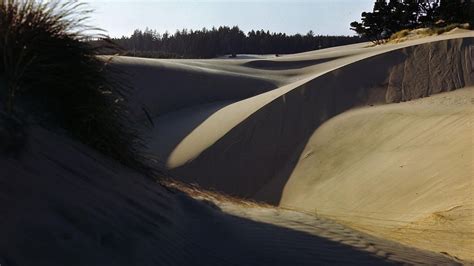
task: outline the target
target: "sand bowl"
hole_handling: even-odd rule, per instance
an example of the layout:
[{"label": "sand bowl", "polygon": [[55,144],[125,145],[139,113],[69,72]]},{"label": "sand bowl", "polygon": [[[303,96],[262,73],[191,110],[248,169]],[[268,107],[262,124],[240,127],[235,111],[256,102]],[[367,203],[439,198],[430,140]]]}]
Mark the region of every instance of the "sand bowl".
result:
[{"label": "sand bowl", "polygon": [[[162,90],[171,91],[167,86],[183,88],[184,83],[190,91],[204,83],[219,92],[209,92],[213,97],[222,93],[230,97],[197,102],[157,116],[154,127],[150,132],[150,150],[173,176],[186,183],[196,183],[205,188],[301,211],[323,214],[374,234],[438,252],[443,252],[474,261],[472,250],[474,237],[472,198],[474,172],[472,164],[473,158],[472,104],[474,79],[474,36],[471,31],[426,38],[403,43],[370,47],[360,44],[268,59],[236,60],[154,60],[146,63],[156,72],[179,66],[186,73],[162,86],[143,82],[148,76],[135,72],[135,79],[140,90],[156,90],[155,94],[147,94],[146,105],[157,106],[164,104],[160,97]],[[193,76],[199,76],[202,71],[208,71],[217,76],[231,74],[246,79],[250,77],[263,81],[247,85],[243,91],[251,95],[234,95],[235,84],[223,85],[209,77],[195,82]],[[464,214],[444,225],[434,222],[437,213],[449,212],[452,207]],[[187,91],[174,94],[186,102],[190,101]],[[435,244],[418,239],[439,237]],[[454,230],[452,234],[438,233],[444,230]]]},{"label": "sand bowl", "polygon": [[[359,44],[267,59],[163,60],[116,58],[115,65],[127,71],[137,91],[130,104],[136,119],[142,122],[150,153],[174,178],[226,193],[218,194],[177,184],[184,193],[174,188],[167,188],[115,163],[63,135],[35,126],[28,129],[29,139],[25,151],[16,157],[0,157],[0,265],[311,265],[322,263],[378,265],[396,263],[456,264],[473,262],[474,206],[473,134],[474,82],[474,33],[465,32],[375,47]],[[233,198],[229,194],[267,203],[263,204]],[[155,121],[151,124],[146,113]]]}]

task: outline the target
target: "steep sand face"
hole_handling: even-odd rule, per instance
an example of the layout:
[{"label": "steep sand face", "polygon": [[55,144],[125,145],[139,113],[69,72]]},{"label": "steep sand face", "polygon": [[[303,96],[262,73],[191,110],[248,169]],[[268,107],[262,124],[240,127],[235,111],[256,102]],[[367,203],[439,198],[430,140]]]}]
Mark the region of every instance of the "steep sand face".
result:
[{"label": "steep sand face", "polygon": [[[148,132],[150,152],[169,170],[170,174],[180,180],[225,192],[311,213],[327,215],[359,229],[407,244],[472,260],[472,224],[473,218],[472,177],[472,89],[466,89],[436,96],[432,95],[474,85],[474,35],[469,32],[456,35],[434,37],[393,45],[370,47],[360,44],[264,60],[183,60],[179,64],[225,73],[232,72],[265,80],[279,87],[249,98],[193,104],[177,111],[169,111],[155,120],[155,127]],[[456,100],[443,99],[453,96]]]},{"label": "steep sand face", "polygon": [[[453,264],[472,259],[473,211],[473,88],[451,91],[473,83],[474,53],[472,32],[455,36],[443,36],[397,45],[366,48],[361,44],[261,61],[247,60],[152,60],[119,58],[116,64],[135,78],[132,82],[140,91],[131,102],[137,119],[144,120],[143,105],[158,122],[150,132],[150,150],[174,174],[186,181],[278,204],[298,211],[257,205],[197,191],[194,199],[182,193],[169,190],[65,137],[36,126],[29,128],[29,138],[25,149],[16,157],[0,155],[0,265],[249,265],[380,264],[397,263]],[[404,103],[384,104],[414,99],[445,91],[451,92]],[[372,236],[347,227],[334,220],[376,235]]]},{"label": "steep sand face", "polygon": [[[61,134],[56,134],[33,125],[28,130],[30,136],[25,149],[15,157],[0,155],[0,264],[8,266],[15,265],[42,265],[46,266],[83,265],[295,265],[312,265],[316,263],[380,265],[402,263],[457,264],[456,260],[444,255],[412,248],[355,231],[330,220],[306,214],[226,200],[223,196],[219,200],[203,193],[197,194],[202,200],[196,200],[179,192],[172,192],[134,172],[115,163]],[[0,131],[3,125],[0,121]]]},{"label": "steep sand face", "polygon": [[[205,187],[212,188],[232,194],[267,201],[278,205],[284,186],[309,138],[320,125],[330,118],[354,107],[411,100],[443,91],[449,91],[472,83],[474,79],[472,74],[471,57],[473,38],[459,38],[432,42],[386,51],[379,48],[361,54],[359,46],[355,55],[339,58],[332,53],[333,61],[322,63],[325,73],[321,65],[300,71],[301,78],[268,92],[237,102],[218,106],[198,119],[201,122],[191,126],[182,118],[194,114],[201,115],[204,111],[191,108],[182,114],[169,114],[167,121],[173,121],[174,125],[165,123],[157,126],[151,137],[158,139],[163,135],[180,136],[175,138],[152,141],[150,146],[157,150],[165,145],[160,143],[173,143],[159,157],[170,170],[171,174],[186,182],[195,182]],[[315,75],[309,75],[310,71],[316,71]]]},{"label": "steep sand face", "polygon": [[319,213],[379,235],[423,248],[447,253],[465,259],[474,260],[474,126],[474,86],[401,104],[361,108],[341,114],[321,126],[310,138],[285,186],[280,205],[285,207]]}]

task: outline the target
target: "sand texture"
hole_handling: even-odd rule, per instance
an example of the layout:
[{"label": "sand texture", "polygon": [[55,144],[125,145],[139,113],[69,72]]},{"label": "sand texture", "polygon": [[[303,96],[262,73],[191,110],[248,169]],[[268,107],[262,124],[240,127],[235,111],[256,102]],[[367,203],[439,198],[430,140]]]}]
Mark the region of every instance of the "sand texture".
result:
[{"label": "sand texture", "polygon": [[302,213],[223,199],[219,200],[201,193],[194,199],[180,192],[175,192],[165,189],[160,185],[101,156],[80,144],[41,128],[32,127],[27,150],[16,158],[0,158],[1,175],[0,182],[0,261],[1,265],[158,265],[311,265],[324,263],[378,265],[401,263],[460,264],[457,260],[445,255],[416,249],[361,233],[327,219]]},{"label": "sand texture", "polygon": [[[370,47],[365,43],[267,59],[166,60],[118,59],[116,64],[132,74],[139,90],[147,90],[147,100],[135,99],[133,106],[146,105],[154,118],[154,127],[147,126],[144,130],[149,137],[149,152],[172,176],[186,183],[196,183],[203,187],[238,196],[311,213],[319,212],[376,235],[438,252],[444,252],[465,259],[474,260],[473,237],[473,137],[472,120],[474,73],[474,33],[464,32],[409,41],[403,43]],[[133,69],[131,63],[136,64],[145,63],[152,73],[182,72],[178,78],[164,76],[168,83],[164,86],[154,83],[162,77]],[[160,97],[163,93],[182,100],[182,107],[154,113],[156,109],[175,102]],[[241,77],[241,83],[222,84],[221,75]],[[204,90],[197,101],[194,95],[204,83],[216,91]],[[440,221],[438,213],[446,213],[449,217]],[[148,124],[141,111],[136,116]],[[202,78],[203,73],[217,79]],[[242,82],[248,85],[240,91]],[[440,240],[419,240],[435,238]]]},{"label": "sand texture", "polygon": [[182,185],[163,186],[102,156],[62,134],[33,125],[27,129],[28,140],[22,152],[13,156],[0,156],[0,265],[295,265],[340,264],[374,265],[393,264],[473,264],[474,257],[474,32],[462,31],[451,34],[407,41],[403,43],[375,46],[364,43],[278,57],[245,55],[232,59],[192,60],[165,60],[122,57],[113,58],[112,64],[123,72],[135,90],[129,102],[133,117],[140,125],[145,138],[148,156],[172,178],[186,184],[197,184],[202,188],[197,189]]}]

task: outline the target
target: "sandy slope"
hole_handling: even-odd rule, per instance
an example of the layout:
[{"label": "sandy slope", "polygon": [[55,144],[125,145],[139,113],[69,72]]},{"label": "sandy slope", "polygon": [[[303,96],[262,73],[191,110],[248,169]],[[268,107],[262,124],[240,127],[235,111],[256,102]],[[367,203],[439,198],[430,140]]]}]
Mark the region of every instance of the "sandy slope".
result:
[{"label": "sandy slope", "polygon": [[[120,58],[113,61],[116,66],[127,72],[137,90],[130,104],[137,120],[142,122],[150,153],[178,179],[233,194],[281,205],[286,208],[257,205],[202,193],[193,194],[198,200],[176,191],[171,191],[102,157],[59,133],[31,126],[27,148],[16,157],[0,157],[0,265],[310,265],[324,263],[355,264],[423,263],[430,264],[453,264],[472,260],[473,210],[473,88],[451,91],[474,84],[474,34],[468,32],[413,41],[395,45],[371,47],[360,44],[274,58],[195,60],[159,60]],[[154,118],[154,127],[147,121],[145,111]]]},{"label": "sandy slope", "polygon": [[[247,65],[256,61],[234,60],[227,64],[228,60],[192,61],[181,62],[192,67],[210,65],[214,68],[224,65],[225,72],[231,69],[240,75],[247,75],[254,70],[263,79],[271,79],[272,75],[281,75],[282,79],[273,81],[277,85],[283,83],[280,87],[243,100],[235,95],[224,100],[231,104],[222,104],[222,98],[198,102],[176,112],[167,112],[151,133],[151,150],[171,169],[172,173],[188,181],[196,181],[203,185],[245,196],[252,196],[286,167],[296,149],[302,149],[307,139],[320,124],[331,117],[356,106],[414,99],[435,93],[462,87],[471,82],[469,60],[472,38],[427,43],[417,46],[404,45],[364,48],[361,44],[348,47],[348,51],[342,48],[316,52],[312,54],[291,56],[259,63],[274,66],[276,62],[297,65],[302,61],[315,60],[322,63],[305,67],[286,70],[253,69]],[[177,84],[171,82],[162,87],[150,81],[146,87],[138,85],[139,90],[155,90],[156,94],[147,94],[147,101],[159,106],[167,105],[168,99],[161,100],[159,95],[169,93],[188,101],[188,95],[181,91],[180,83],[188,85],[191,96],[199,92],[193,89],[194,80],[188,81],[181,75]],[[235,87],[222,87],[209,78],[200,81],[217,90],[224,91]],[[160,75],[151,76],[135,74],[135,80],[159,79]],[[277,191],[271,200],[266,196],[261,198],[275,202],[280,199]],[[157,60],[154,64],[175,64]],[[227,176],[224,182],[219,182],[223,175]],[[153,108],[152,104],[146,103],[147,109]],[[192,115],[194,122],[188,123]],[[161,120],[171,121],[171,125]]]},{"label": "sandy slope", "polygon": [[286,184],[280,205],[324,214],[370,231],[402,242],[468,259],[474,261],[474,127],[474,87],[472,87],[400,104],[363,108],[344,113],[328,121],[311,136],[291,176]]},{"label": "sandy slope", "polygon": [[26,149],[15,157],[0,156],[0,262],[1,266],[24,265],[191,265],[311,265],[323,263],[378,265],[401,263],[457,264],[456,260],[445,255],[419,250],[357,232],[330,220],[296,212],[220,199],[200,193],[201,200],[195,200],[180,192],[173,192],[99,155],[80,144],[72,141],[61,134],[56,134],[34,126],[29,129],[30,137]]},{"label": "sandy slope", "polygon": [[[143,101],[155,118],[155,127],[148,131],[150,152],[178,179],[231,194],[265,201],[312,213],[319,212],[377,235],[438,252],[446,252],[464,259],[472,260],[472,197],[472,141],[470,89],[441,96],[459,99],[450,103],[441,103],[430,97],[434,102],[399,103],[474,85],[474,33],[463,32],[450,35],[425,38],[393,45],[370,47],[360,44],[268,59],[162,60],[120,59],[117,65],[132,73],[138,90],[146,92],[132,103],[139,111]],[[218,78],[223,75],[236,76],[253,82],[243,87],[235,82],[223,83]],[[332,124],[341,121],[335,129],[327,131],[326,139],[320,140],[318,132]],[[132,61],[137,65],[145,64],[150,72],[133,70]],[[312,143],[326,143],[325,150],[311,149]],[[358,118],[341,120],[339,114]],[[160,106],[177,105],[157,112]],[[383,107],[359,108],[395,103]],[[166,79],[165,86],[154,81]],[[437,241],[421,240],[428,237]],[[200,86],[207,88],[200,93]],[[136,113],[143,120],[143,113]]]}]

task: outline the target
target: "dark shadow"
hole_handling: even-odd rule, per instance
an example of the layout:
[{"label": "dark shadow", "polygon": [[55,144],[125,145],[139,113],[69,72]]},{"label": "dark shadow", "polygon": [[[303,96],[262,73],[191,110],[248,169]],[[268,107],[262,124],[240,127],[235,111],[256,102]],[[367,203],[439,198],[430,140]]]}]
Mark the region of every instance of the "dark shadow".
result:
[{"label": "dark shadow", "polygon": [[171,153],[183,139],[208,118],[213,114],[228,105],[233,103],[233,101],[223,101],[200,105],[170,113],[160,116],[153,120],[155,126],[144,128],[143,133],[147,142],[147,149],[149,153],[163,160],[169,157]]},{"label": "dark shadow", "polygon": [[[161,186],[130,171],[111,161],[104,164],[105,160],[82,146],[74,147],[60,135],[55,137],[48,133],[35,131],[37,138],[33,139],[31,150],[21,161],[0,158],[0,165],[5,172],[0,172],[0,195],[2,199],[0,213],[9,214],[0,218],[0,260],[2,266],[55,265],[227,265],[313,265],[317,264],[360,265],[382,265],[398,263],[421,263],[427,259],[438,264],[454,263],[449,259],[437,254],[416,250],[396,244],[379,248],[378,239],[353,234],[343,227],[329,221],[314,218],[314,225],[305,227],[323,234],[327,234],[335,240],[304,232],[235,216],[224,213],[217,206],[195,200],[179,192],[168,192]],[[358,247],[342,243],[345,241]],[[296,217],[293,223],[299,223]]]},{"label": "dark shadow", "polygon": [[271,81],[261,78],[192,66],[179,64],[162,60],[127,58],[118,58],[112,62],[116,68],[127,74],[134,91],[129,100],[131,110],[133,115],[139,119],[145,119],[144,107],[152,118],[168,113],[195,106],[223,101],[233,101],[245,99],[277,88],[277,85]]},{"label": "dark shadow", "polygon": [[332,57],[330,58],[326,58],[307,60],[296,60],[292,61],[278,60],[255,60],[248,62],[242,65],[249,67],[261,69],[272,70],[281,70],[298,69],[324,63],[338,59],[340,57]]},{"label": "dark shadow", "polygon": [[[216,261],[228,265],[319,265],[323,264],[340,265],[390,265],[400,263],[406,259],[421,263],[425,254],[417,254],[412,250],[412,257],[401,258],[398,262],[390,259],[391,253],[386,251],[385,256],[377,256],[378,249],[375,242],[357,243],[361,246],[357,248],[341,242],[350,240],[341,230],[340,241],[331,240],[301,231],[266,223],[259,222],[224,213],[208,206],[207,212],[193,217],[197,207],[202,208],[202,204],[183,195],[182,204],[187,214],[190,214],[189,222],[195,224],[182,233],[193,239],[203,240],[198,244],[199,248],[187,250],[189,255],[197,265],[215,265]],[[398,246],[401,254],[411,249],[402,246]],[[327,230],[339,230],[328,226]],[[327,226],[322,221],[318,226]],[[187,258],[182,258],[184,265]],[[431,254],[440,257],[443,262],[442,256]]]},{"label": "dark shadow", "polygon": [[[299,225],[298,216],[290,222],[299,228],[310,228],[311,232],[328,235],[330,239],[300,231],[226,214],[218,208],[191,198],[183,193],[166,188],[62,135],[35,127],[32,131],[29,149],[21,159],[0,158],[0,214],[6,214],[0,217],[0,259],[2,266],[45,265],[69,265],[73,266],[92,265],[299,265],[332,264],[389,264],[395,260],[411,263],[420,263],[429,257],[436,265],[454,262],[438,254],[420,251],[397,245],[379,249],[378,239],[354,234],[340,225],[314,217],[314,222],[305,218],[303,226]],[[272,218],[280,219],[276,213]],[[344,241],[358,246],[347,245]]]}]

